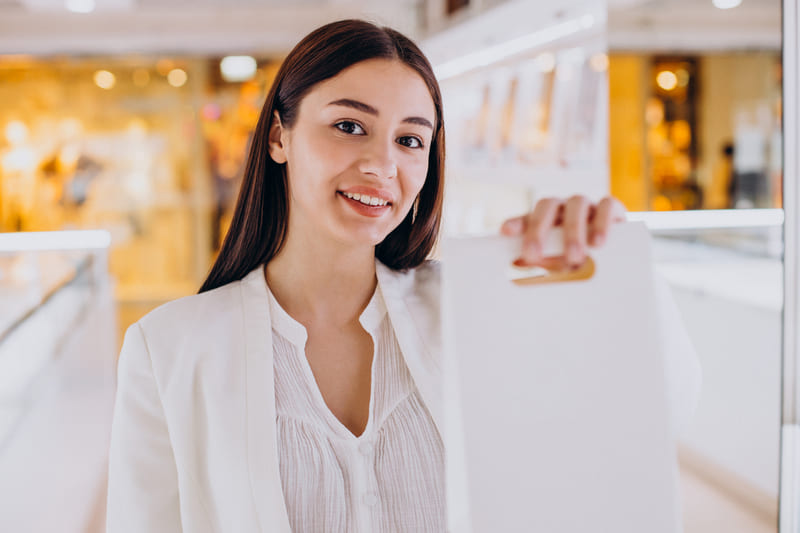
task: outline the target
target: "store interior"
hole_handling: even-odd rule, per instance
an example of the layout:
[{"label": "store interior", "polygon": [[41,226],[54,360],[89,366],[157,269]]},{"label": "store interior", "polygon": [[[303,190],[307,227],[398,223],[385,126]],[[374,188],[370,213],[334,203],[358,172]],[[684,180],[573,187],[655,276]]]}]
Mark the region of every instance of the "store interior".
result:
[{"label": "store interior", "polygon": [[0,0],[0,503],[0,531],[103,531],[108,443],[117,357],[126,328],[160,304],[198,291],[227,232],[250,138],[266,93],[285,53],[308,31],[330,20],[359,16],[391,25],[416,38],[433,64],[442,87],[448,136],[447,187],[443,229],[445,237],[494,234],[504,219],[527,211],[541,197],[583,194],[595,199],[611,193],[651,229],[656,269],[669,282],[703,368],[703,390],[695,417],[679,443],[685,533],[778,532],[779,514],[784,286],[782,9],[780,0],[571,0],[554,4],[532,0],[449,0],[253,2],[118,0],[102,1]]}]

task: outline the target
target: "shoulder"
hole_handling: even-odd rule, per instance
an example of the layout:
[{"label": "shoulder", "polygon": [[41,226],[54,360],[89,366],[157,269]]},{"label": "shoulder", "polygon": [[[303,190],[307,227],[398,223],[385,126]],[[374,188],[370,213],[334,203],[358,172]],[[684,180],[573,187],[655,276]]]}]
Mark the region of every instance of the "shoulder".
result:
[{"label": "shoulder", "polygon": [[378,276],[402,287],[410,289],[418,285],[434,284],[439,283],[441,270],[439,261],[435,260],[427,260],[417,267],[400,270],[391,269],[379,261],[376,262],[377,266]]},{"label": "shoulder", "polygon": [[165,303],[147,314],[131,327],[139,327],[144,343],[154,359],[154,364],[163,359],[176,360],[184,353],[198,353],[204,346],[209,347],[236,336],[237,329],[242,327],[242,310],[241,281],[235,281],[209,291],[181,298]]},{"label": "shoulder", "polygon": [[441,269],[438,261],[428,260],[417,267],[404,270],[392,270],[379,262],[377,268],[378,280],[385,298],[391,301],[402,301],[414,316],[416,322],[437,324],[441,306]]},{"label": "shoulder", "polygon": [[145,331],[156,331],[160,329],[170,329],[176,326],[181,327],[190,327],[204,321],[215,320],[219,315],[229,313],[233,307],[237,306],[240,300],[239,287],[241,281],[235,281],[209,291],[180,298],[161,305],[150,312],[140,319],[139,323]]},{"label": "shoulder", "polygon": [[404,298],[419,296],[426,298],[438,297],[440,285],[440,265],[438,261],[427,260],[419,266],[403,270],[394,270],[377,261],[377,275],[383,291]]},{"label": "shoulder", "polygon": [[441,266],[439,261],[429,260],[413,270],[414,281],[413,286],[413,292],[425,300],[428,305],[439,308],[441,281]]},{"label": "shoulder", "polygon": [[441,263],[437,260],[426,260],[423,264],[418,267],[411,269],[418,283],[423,284],[440,284],[441,268]]}]

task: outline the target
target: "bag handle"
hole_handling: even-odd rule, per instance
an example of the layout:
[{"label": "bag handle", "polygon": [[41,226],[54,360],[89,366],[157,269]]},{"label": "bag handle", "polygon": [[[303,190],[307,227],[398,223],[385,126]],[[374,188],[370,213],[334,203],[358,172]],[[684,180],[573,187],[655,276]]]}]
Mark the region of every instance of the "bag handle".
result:
[{"label": "bag handle", "polygon": [[591,257],[587,256],[583,263],[575,269],[567,264],[566,258],[563,256],[546,257],[534,267],[522,267],[512,264],[512,270],[510,274],[511,282],[519,286],[540,285],[565,282],[584,281],[591,279],[595,272],[595,263]]}]

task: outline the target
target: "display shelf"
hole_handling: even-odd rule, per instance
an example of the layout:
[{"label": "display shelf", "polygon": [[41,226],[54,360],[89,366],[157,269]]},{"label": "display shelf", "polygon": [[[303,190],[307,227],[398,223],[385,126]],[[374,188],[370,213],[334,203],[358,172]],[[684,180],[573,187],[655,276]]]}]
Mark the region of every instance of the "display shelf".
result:
[{"label": "display shelf", "polygon": [[562,166],[550,164],[523,166],[500,163],[496,165],[482,164],[467,165],[455,164],[447,172],[457,180],[466,180],[485,184],[518,187],[524,187],[534,192],[537,197],[551,196],[566,197],[575,194],[582,194],[594,199],[598,199],[607,193],[608,186],[604,172],[598,172],[592,165],[587,165],[582,168],[566,168]]}]

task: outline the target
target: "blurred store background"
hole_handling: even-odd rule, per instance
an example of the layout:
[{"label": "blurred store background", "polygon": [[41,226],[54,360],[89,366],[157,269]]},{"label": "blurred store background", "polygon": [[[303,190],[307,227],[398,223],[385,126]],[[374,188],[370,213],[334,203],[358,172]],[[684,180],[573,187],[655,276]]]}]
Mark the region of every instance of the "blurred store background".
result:
[{"label": "blurred store background", "polygon": [[443,88],[448,136],[448,183],[444,233],[454,235],[494,232],[505,217],[519,214],[544,195],[614,195],[653,230],[658,268],[669,279],[704,366],[704,392],[695,421],[680,445],[687,533],[777,531],[783,286],[781,1],[777,0],[397,0],[393,1],[305,0],[0,0],[0,531],[101,531],[104,518],[105,462],[117,352],[125,329],[156,305],[197,291],[227,230],[250,137],[267,90],[284,54],[308,31],[332,19],[363,17],[394,26],[419,40],[435,66]]}]

